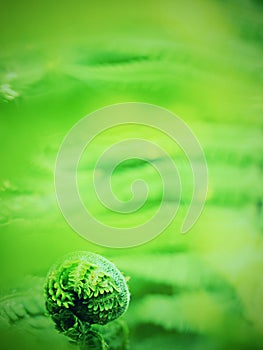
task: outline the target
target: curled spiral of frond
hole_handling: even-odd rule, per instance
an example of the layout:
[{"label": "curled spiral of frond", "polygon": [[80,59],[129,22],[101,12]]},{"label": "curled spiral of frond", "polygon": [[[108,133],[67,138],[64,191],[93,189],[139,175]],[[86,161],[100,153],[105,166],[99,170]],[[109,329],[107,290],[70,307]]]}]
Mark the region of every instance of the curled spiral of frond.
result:
[{"label": "curled spiral of frond", "polygon": [[115,265],[105,258],[99,255],[88,252],[76,252],[67,256],[52,267],[48,274],[45,290],[46,296],[46,308],[56,325],[57,329],[72,338],[77,340],[83,333],[87,333],[92,325],[97,324],[103,325],[118,318],[127,310],[129,302],[130,296],[125,279]]}]

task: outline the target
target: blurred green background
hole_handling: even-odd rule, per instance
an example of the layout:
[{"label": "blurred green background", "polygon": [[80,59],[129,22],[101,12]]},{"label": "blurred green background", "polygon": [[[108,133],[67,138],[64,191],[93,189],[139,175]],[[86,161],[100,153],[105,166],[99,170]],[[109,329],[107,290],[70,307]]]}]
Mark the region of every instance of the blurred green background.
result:
[{"label": "blurred green background", "polygon": [[[42,282],[51,264],[60,256],[73,250],[88,250],[102,254],[113,261],[127,275],[131,277],[129,284],[132,296],[130,308],[124,317],[130,329],[130,346],[131,350],[167,349],[263,349],[263,195],[262,183],[263,155],[262,135],[263,91],[263,4],[261,0],[221,1],[204,0],[196,1],[81,1],[60,2],[2,1],[0,13],[0,80],[1,160],[0,258],[1,274],[0,326],[1,349],[72,349],[65,337],[58,335],[44,314]],[[83,239],[71,230],[62,216],[56,202],[53,180],[54,165],[59,146],[68,130],[81,118],[95,110],[110,104],[129,101],[147,102],[167,108],[182,118],[198,137],[206,155],[209,171],[209,190],[206,206],[197,223],[187,235],[180,235],[179,230],[191,196],[191,175],[184,155],[161,133],[141,129],[113,130],[102,135],[87,149],[80,168],[80,187],[94,214],[102,221],[129,227],[152,215],[155,211],[161,198],[161,189],[158,185],[158,178],[150,166],[142,162],[128,162],[117,169],[113,177],[113,186],[117,195],[124,199],[128,196],[131,180],[139,176],[146,178],[151,190],[147,207],[138,215],[114,216],[98,204],[88,180],[98,155],[108,143],[126,135],[145,136],[163,145],[176,162],[183,179],[183,197],[178,215],[169,227],[156,239],[139,247],[120,250],[96,246]]]}]

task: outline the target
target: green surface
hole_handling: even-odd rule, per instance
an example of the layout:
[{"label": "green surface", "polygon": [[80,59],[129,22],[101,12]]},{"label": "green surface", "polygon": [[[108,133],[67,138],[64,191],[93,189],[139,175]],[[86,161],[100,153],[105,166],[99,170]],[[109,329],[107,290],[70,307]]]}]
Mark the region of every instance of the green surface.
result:
[{"label": "green surface", "polygon": [[[42,2],[10,1],[2,4],[0,14],[0,99],[1,179],[0,240],[1,292],[0,333],[1,349],[75,349],[63,336],[56,333],[50,320],[45,317],[42,292],[43,278],[54,261],[65,253],[76,250],[87,250],[101,254],[110,259],[130,278],[131,304],[124,317],[130,329],[130,346],[132,350],[163,349],[263,349],[263,284],[262,279],[263,259],[262,132],[263,97],[263,5],[261,1],[136,1],[130,2],[108,1]],[[164,146],[176,162],[183,179],[182,203],[177,217],[160,237],[140,247],[121,250],[105,248],[91,244],[72,231],[62,216],[56,202],[53,181],[53,171],[58,148],[66,133],[78,120],[94,110],[110,104],[129,101],[137,101],[155,104],[170,110],[186,121],[201,143],[206,155],[209,172],[209,190],[206,206],[198,222],[187,235],[180,235],[179,230],[191,196],[191,178],[185,157],[162,133],[141,129],[113,130],[96,139],[84,156],[80,165],[79,180],[85,202],[101,221],[122,227],[131,226],[141,222],[155,212],[161,197],[158,175],[144,162],[122,164],[113,175],[113,188],[121,199],[128,199],[131,180],[139,176],[147,179],[151,192],[147,206],[137,215],[113,215],[99,205],[92,189],[87,188],[97,156],[107,144],[126,135],[146,136]]]}]

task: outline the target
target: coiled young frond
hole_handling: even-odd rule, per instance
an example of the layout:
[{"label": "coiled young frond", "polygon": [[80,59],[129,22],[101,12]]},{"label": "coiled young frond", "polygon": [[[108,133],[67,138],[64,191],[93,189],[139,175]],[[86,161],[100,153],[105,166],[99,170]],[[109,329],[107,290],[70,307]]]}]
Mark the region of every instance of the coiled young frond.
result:
[{"label": "coiled young frond", "polygon": [[46,295],[46,308],[56,325],[57,329],[75,340],[79,340],[84,335],[90,334],[91,326],[95,324],[104,325],[113,320],[117,319],[127,310],[130,297],[127,285],[125,279],[115,265],[103,257],[93,253],[87,252],[77,252],[69,255],[63,260],[53,266],[48,275],[45,289]]}]

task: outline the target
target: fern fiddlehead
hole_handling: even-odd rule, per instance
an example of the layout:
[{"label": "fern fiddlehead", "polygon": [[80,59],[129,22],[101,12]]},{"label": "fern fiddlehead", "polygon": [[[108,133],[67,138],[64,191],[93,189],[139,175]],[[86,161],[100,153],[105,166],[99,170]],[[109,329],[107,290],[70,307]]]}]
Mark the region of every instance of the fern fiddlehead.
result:
[{"label": "fern fiddlehead", "polygon": [[54,265],[48,273],[45,289],[46,299],[46,308],[48,312],[55,324],[57,329],[78,343],[81,349],[92,348],[107,349],[107,345],[102,335],[93,328],[93,325],[104,325],[120,317],[128,308],[130,296],[128,288],[124,277],[115,265],[102,256],[88,252],[75,252],[67,256],[61,261]]}]

